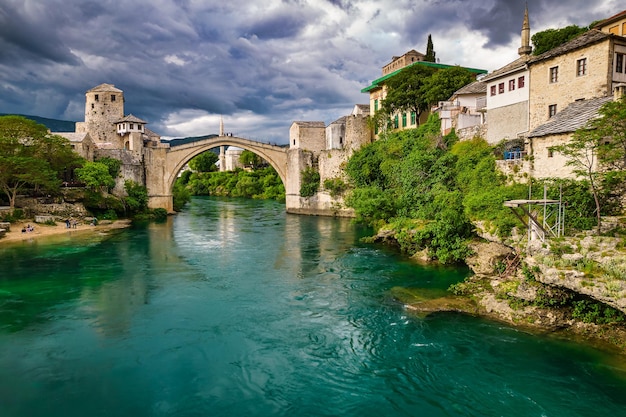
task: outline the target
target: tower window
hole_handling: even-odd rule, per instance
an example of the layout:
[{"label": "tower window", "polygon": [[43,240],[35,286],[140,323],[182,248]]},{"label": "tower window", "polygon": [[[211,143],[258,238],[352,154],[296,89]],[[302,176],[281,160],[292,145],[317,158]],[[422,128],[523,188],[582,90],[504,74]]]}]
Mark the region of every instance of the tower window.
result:
[{"label": "tower window", "polygon": [[112,103],[114,101],[116,101],[116,97],[113,93],[113,95],[111,95],[111,99]]},{"label": "tower window", "polygon": [[95,97],[95,101],[99,101],[99,95],[97,94],[95,94],[94,99]]}]

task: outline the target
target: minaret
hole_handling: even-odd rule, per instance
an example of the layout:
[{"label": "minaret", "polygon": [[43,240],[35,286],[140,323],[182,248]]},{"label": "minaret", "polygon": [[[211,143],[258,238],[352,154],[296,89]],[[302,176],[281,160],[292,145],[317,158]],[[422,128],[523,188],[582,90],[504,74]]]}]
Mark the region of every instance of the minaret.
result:
[{"label": "minaret", "polygon": [[526,3],[526,5],[524,17],[521,34],[521,46],[518,50],[518,54],[521,56],[528,56],[532,52],[532,48],[530,45],[530,27],[528,15],[528,7]]},{"label": "minaret", "polygon": [[220,116],[219,134],[219,136],[224,136],[224,129],[223,116]]}]

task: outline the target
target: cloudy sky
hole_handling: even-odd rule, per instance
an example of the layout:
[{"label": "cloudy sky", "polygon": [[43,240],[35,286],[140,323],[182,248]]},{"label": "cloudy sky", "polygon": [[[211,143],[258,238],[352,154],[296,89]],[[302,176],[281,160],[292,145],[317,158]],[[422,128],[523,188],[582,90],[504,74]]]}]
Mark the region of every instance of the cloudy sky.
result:
[{"label": "cloudy sky", "polygon": [[149,122],[148,127],[167,138],[218,133],[221,114],[227,132],[257,140],[287,143],[289,127],[293,121],[323,121],[327,124],[350,112],[355,103],[368,103],[368,96],[359,91],[381,75],[382,65],[411,49],[425,53],[428,34],[432,35],[436,57],[442,62],[492,71],[517,57],[524,6],[528,3],[532,32],[574,24],[584,26],[624,10],[623,0],[296,0],[0,0],[0,113],[14,113],[77,121],[84,120],[85,91],[102,83],[111,83],[125,92],[125,110]]}]

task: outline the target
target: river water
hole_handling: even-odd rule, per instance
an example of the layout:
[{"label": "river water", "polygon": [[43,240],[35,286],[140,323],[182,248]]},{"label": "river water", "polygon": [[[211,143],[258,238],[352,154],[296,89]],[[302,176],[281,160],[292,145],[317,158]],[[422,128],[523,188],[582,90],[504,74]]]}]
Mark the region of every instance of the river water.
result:
[{"label": "river water", "polygon": [[185,211],[163,223],[114,232],[109,237],[95,236],[0,246],[0,417],[77,416],[608,416],[626,416],[626,372],[617,357],[570,342],[531,335],[497,323],[457,314],[438,314],[423,318],[412,316],[388,294],[393,287],[420,287],[431,293],[440,292],[469,273],[463,269],[428,268],[412,264],[387,248],[358,243],[364,232],[348,220],[290,215],[276,202],[195,198]]}]

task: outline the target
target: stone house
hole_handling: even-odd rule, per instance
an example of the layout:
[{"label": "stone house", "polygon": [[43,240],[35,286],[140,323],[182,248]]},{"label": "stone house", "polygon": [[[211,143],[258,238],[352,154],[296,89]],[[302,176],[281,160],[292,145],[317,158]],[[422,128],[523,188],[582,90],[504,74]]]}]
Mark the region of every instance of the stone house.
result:
[{"label": "stone house", "polygon": [[599,30],[609,33],[620,36],[626,36],[626,10],[621,12],[598,23],[593,28]]}]

